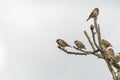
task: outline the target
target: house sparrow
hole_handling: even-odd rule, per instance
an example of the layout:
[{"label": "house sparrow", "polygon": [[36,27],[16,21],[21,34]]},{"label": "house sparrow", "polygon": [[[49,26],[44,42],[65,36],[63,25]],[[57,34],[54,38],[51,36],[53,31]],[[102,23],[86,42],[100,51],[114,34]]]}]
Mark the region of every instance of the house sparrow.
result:
[{"label": "house sparrow", "polygon": [[115,55],[115,54],[112,48],[109,48],[107,51],[108,59],[114,59]]},{"label": "house sparrow", "polygon": [[117,72],[117,80],[120,80],[120,68]]},{"label": "house sparrow", "polygon": [[104,39],[101,40],[101,46],[102,44],[105,48],[112,47],[111,43]]},{"label": "house sparrow", "polygon": [[116,55],[114,58],[114,62],[118,63],[119,61],[120,63],[120,54]]},{"label": "house sparrow", "polygon": [[64,48],[65,47],[72,47],[70,45],[63,40],[61,39],[57,39],[56,42],[59,46]]},{"label": "house sparrow", "polygon": [[81,49],[85,49],[85,45],[80,41],[79,40],[75,40],[74,42],[77,47]]},{"label": "house sparrow", "polygon": [[97,17],[99,14],[99,8],[95,8],[91,13],[86,21],[87,21],[92,18],[97,18]]}]

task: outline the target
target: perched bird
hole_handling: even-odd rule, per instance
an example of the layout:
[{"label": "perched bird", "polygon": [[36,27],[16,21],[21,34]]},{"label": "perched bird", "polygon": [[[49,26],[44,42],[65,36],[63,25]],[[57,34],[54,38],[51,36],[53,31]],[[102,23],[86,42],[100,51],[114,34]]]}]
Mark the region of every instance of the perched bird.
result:
[{"label": "perched bird", "polygon": [[112,47],[111,43],[104,39],[101,40],[101,46],[102,44],[105,48]]},{"label": "perched bird", "polygon": [[114,59],[115,55],[115,54],[112,48],[109,48],[107,51],[108,59]]},{"label": "perched bird", "polygon": [[120,69],[118,69],[117,74],[117,80],[120,80]]},{"label": "perched bird", "polygon": [[87,21],[92,18],[97,18],[97,17],[99,14],[99,8],[95,8],[91,13],[86,21]]},{"label": "perched bird", "polygon": [[114,62],[118,63],[119,61],[120,63],[120,54],[116,55],[114,58]]},{"label": "perched bird", "polygon": [[57,39],[56,42],[59,46],[64,48],[65,47],[72,47],[70,45],[63,40],[61,39]]},{"label": "perched bird", "polygon": [[80,41],[79,40],[75,40],[74,42],[77,47],[81,49],[85,49],[85,45]]}]

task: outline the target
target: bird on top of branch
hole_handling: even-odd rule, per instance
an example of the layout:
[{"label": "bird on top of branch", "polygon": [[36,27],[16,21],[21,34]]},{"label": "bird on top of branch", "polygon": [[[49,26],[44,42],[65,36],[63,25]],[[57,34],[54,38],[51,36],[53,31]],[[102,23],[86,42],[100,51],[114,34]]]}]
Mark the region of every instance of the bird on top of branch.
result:
[{"label": "bird on top of branch", "polygon": [[68,47],[72,47],[62,39],[57,39],[56,42],[59,46],[63,48]]},{"label": "bird on top of branch", "polygon": [[86,49],[84,44],[80,41],[79,40],[75,40],[74,42],[77,47],[81,49]]},{"label": "bird on top of branch", "polygon": [[118,63],[119,61],[120,63],[120,54],[116,55],[114,58],[114,62]]},{"label": "bird on top of branch", "polygon": [[111,43],[104,39],[103,40],[102,38],[101,43],[105,48],[112,47]]},{"label": "bird on top of branch", "polygon": [[108,59],[114,59],[115,55],[114,50],[111,48],[110,47],[107,51]]},{"label": "bird on top of branch", "polygon": [[95,8],[91,13],[86,21],[87,21],[92,18],[95,18],[96,19],[99,14],[99,8]]}]

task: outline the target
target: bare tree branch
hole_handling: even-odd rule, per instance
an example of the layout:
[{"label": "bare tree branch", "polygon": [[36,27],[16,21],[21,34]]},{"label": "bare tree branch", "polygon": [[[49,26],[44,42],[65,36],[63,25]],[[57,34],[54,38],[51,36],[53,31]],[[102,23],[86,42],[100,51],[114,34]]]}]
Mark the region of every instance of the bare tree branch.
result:
[{"label": "bare tree branch", "polygon": [[110,71],[112,75],[114,80],[117,80],[116,73],[112,67],[109,61],[107,60],[105,60],[108,66],[109,70]]},{"label": "bare tree branch", "polygon": [[97,22],[97,18],[98,17],[94,18],[94,26],[96,30],[97,36],[98,34],[97,30],[98,30]]},{"label": "bare tree branch", "polygon": [[93,50],[94,52],[95,50],[95,48],[89,36],[85,30],[84,33],[88,40]]},{"label": "bare tree branch", "polygon": [[91,51],[86,51],[81,49],[74,46],[73,47],[73,48],[80,51],[85,53],[90,54],[93,52]]},{"label": "bare tree branch", "polygon": [[103,55],[96,53],[100,51],[98,50],[96,50],[92,52],[93,51],[85,51],[81,49],[74,47],[73,48],[77,49],[75,50],[79,50],[79,51],[87,53],[87,55],[90,54],[97,56],[99,58],[103,58],[103,56],[101,56]]},{"label": "bare tree branch", "polygon": [[101,54],[104,56],[104,59],[108,67],[110,72],[111,72],[112,75],[114,80],[117,80],[116,73],[112,67],[112,64],[110,64],[110,60],[108,59],[108,55],[105,47],[102,46]]},{"label": "bare tree branch", "polygon": [[[99,48],[99,47],[96,42],[94,31],[91,27],[91,29],[93,41],[95,45],[97,48],[98,50]],[[93,27],[93,25],[90,26]]]},{"label": "bare tree branch", "polygon": [[58,48],[68,54],[81,55],[88,55],[85,53],[73,52],[65,50],[66,49],[59,47],[61,46],[57,46]]},{"label": "bare tree branch", "polygon": [[98,38],[99,48],[101,45],[101,33],[99,23],[98,26],[97,30],[98,28],[97,32],[98,30]]}]

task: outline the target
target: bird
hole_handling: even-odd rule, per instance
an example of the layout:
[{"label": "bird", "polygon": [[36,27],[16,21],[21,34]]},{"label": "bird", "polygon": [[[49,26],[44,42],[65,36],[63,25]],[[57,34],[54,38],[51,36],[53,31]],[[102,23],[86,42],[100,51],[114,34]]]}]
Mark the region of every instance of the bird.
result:
[{"label": "bird", "polygon": [[117,80],[120,80],[120,69],[118,69],[117,74]]},{"label": "bird", "polygon": [[63,48],[68,47],[72,47],[62,39],[57,39],[56,42],[59,46]]},{"label": "bird", "polygon": [[120,54],[116,55],[114,58],[114,62],[118,63],[119,61],[120,63]]},{"label": "bird", "polygon": [[111,43],[104,39],[101,40],[101,46],[102,44],[105,48],[112,47]]},{"label": "bird", "polygon": [[77,47],[81,49],[86,49],[84,44],[80,41],[79,40],[75,40],[74,42]]},{"label": "bird", "polygon": [[97,18],[97,17],[99,14],[99,8],[95,8],[91,13],[86,21],[87,21],[92,18]]},{"label": "bird", "polygon": [[114,59],[115,55],[114,50],[111,48],[110,47],[107,51],[108,59]]}]

